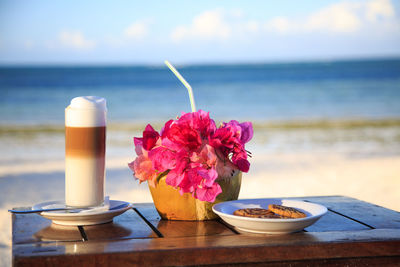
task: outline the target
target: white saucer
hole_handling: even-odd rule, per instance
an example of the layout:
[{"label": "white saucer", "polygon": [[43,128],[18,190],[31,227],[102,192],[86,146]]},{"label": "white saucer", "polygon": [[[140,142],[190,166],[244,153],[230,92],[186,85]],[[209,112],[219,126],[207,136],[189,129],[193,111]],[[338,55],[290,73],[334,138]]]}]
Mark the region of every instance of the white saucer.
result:
[{"label": "white saucer", "polygon": [[[213,211],[223,219],[224,221],[238,229],[243,231],[256,233],[277,234],[285,234],[300,231],[316,222],[317,220],[327,212],[327,208],[321,205],[302,201],[286,199],[247,199],[243,200],[238,200],[219,203],[213,206]],[[247,208],[259,208],[268,209],[268,204],[277,204],[295,208],[305,213],[308,216],[304,218],[292,219],[257,218],[255,218],[232,215],[235,210]]]},{"label": "white saucer", "polygon": [[[40,215],[48,219],[52,220],[54,224],[75,226],[84,225],[92,225],[106,223],[112,221],[114,217],[120,215],[133,206],[132,204],[127,202],[115,200],[109,200],[109,207],[100,207],[89,210],[74,213],[70,213],[67,211],[53,211],[41,212]],[[38,204],[32,207],[32,209],[52,208],[65,207],[65,203],[62,201],[52,201]],[[127,204],[121,208],[117,207],[123,205],[123,204]]]}]

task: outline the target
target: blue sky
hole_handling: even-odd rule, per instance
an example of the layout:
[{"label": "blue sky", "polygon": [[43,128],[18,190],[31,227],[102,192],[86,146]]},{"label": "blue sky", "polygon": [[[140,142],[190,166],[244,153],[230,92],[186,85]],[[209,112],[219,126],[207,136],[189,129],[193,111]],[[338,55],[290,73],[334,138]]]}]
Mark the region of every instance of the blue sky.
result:
[{"label": "blue sky", "polygon": [[269,62],[280,61],[325,60],[374,57],[400,57],[400,1],[396,0],[282,1],[224,1],[125,1],[121,0],[107,1],[44,1],[0,0],[0,64],[161,64],[166,59],[179,64],[202,63]]}]

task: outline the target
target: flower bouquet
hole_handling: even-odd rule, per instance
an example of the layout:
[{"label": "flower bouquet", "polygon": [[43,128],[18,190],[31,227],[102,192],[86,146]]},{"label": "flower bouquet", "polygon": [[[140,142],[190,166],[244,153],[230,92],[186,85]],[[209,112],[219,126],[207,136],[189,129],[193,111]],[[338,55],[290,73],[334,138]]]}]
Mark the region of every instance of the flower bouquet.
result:
[{"label": "flower bouquet", "polygon": [[166,219],[187,220],[203,220],[216,218],[211,209],[213,204],[222,201],[237,199],[240,188],[242,172],[248,172],[250,164],[247,158],[249,155],[245,148],[245,144],[253,137],[252,123],[248,122],[240,123],[236,120],[232,120],[217,127],[215,121],[211,119],[208,112],[200,110],[188,113],[184,113],[177,119],[167,121],[159,134],[149,123],[143,132],[143,137],[133,139],[137,156],[135,160],[129,164],[130,169],[134,172],[134,176],[142,182],[147,180],[156,207],[162,218]]}]

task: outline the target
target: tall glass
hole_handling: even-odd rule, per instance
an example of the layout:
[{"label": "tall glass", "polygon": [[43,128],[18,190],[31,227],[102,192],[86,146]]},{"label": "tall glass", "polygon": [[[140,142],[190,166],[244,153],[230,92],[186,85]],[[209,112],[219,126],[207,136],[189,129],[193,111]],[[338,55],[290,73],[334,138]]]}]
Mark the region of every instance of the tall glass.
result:
[{"label": "tall glass", "polygon": [[106,101],[104,98],[93,96],[83,96],[72,99],[70,104],[65,110],[65,201],[67,206],[76,207],[91,207],[103,205],[104,199],[105,163],[106,137],[106,112],[107,114]]}]

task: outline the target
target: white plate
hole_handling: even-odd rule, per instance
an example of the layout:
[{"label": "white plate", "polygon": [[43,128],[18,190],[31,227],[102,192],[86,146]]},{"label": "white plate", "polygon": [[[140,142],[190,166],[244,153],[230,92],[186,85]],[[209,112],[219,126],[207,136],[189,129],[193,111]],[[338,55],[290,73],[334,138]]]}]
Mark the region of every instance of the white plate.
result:
[{"label": "white plate", "polygon": [[[119,215],[123,213],[128,209],[132,208],[132,204],[127,202],[115,200],[109,200],[109,209],[97,208],[88,211],[84,211],[76,213],[68,213],[68,211],[61,211],[41,212],[40,215],[44,217],[53,221],[53,223],[61,225],[72,225],[76,226],[81,225],[92,225],[106,223],[112,221],[114,217]],[[38,204],[32,207],[32,209],[50,208],[65,207],[64,201],[52,201]],[[121,208],[113,209],[114,208],[125,204],[127,205]]]},{"label": "white plate", "polygon": [[[219,203],[213,206],[213,211],[223,219],[224,221],[238,229],[243,231],[256,233],[279,234],[285,234],[300,231],[316,222],[317,220],[327,212],[327,208],[321,205],[302,201],[286,199],[247,199],[243,200],[238,200]],[[287,219],[253,218],[233,215],[233,212],[238,209],[251,208],[259,208],[268,209],[268,204],[277,204],[295,208],[305,213],[308,217],[295,219]]]}]

